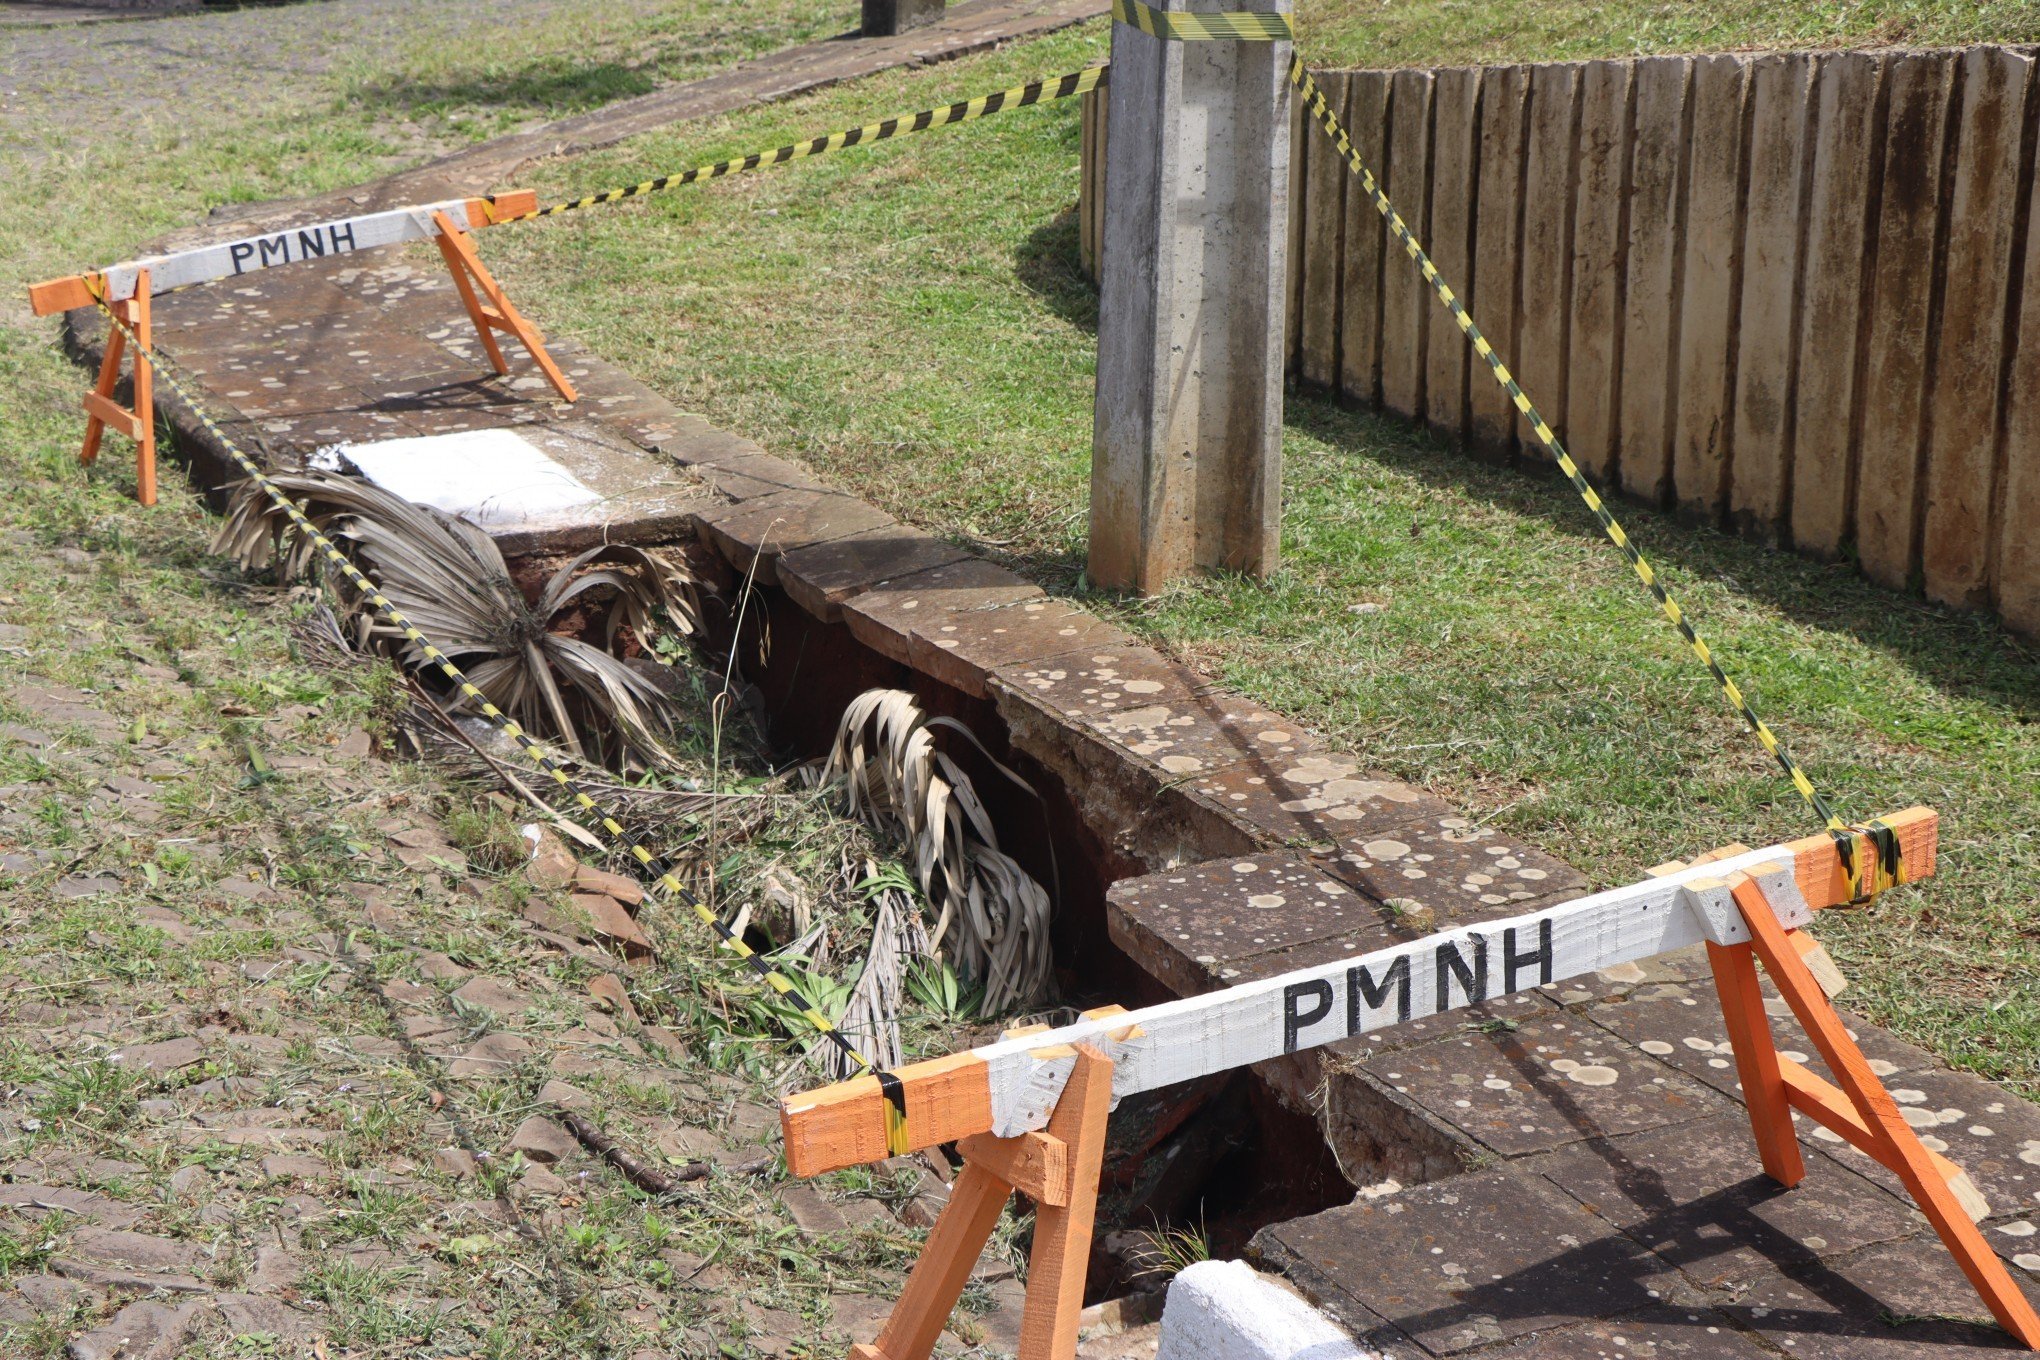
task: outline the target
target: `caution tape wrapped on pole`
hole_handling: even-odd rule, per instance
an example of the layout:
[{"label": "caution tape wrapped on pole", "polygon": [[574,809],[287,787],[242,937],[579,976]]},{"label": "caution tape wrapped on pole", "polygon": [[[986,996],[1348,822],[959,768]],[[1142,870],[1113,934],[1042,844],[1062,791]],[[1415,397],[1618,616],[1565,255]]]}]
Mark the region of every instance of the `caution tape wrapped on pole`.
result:
[{"label": "caution tape wrapped on pole", "polygon": [[1112,16],[1116,22],[1127,24],[1153,37],[1176,41],[1284,41],[1294,39],[1293,22],[1289,13],[1267,11],[1229,11],[1225,12],[1165,11],[1136,0],[1113,0]]}]

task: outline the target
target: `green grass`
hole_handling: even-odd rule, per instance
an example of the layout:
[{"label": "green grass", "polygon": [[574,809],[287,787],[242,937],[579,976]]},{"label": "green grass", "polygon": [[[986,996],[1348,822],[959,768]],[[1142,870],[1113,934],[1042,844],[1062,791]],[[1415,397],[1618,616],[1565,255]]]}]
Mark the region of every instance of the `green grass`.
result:
[{"label": "green grass", "polygon": [[2040,39],[2040,8],[2013,0],[1797,0],[1796,4],[1745,0],[1703,5],[1686,0],[1515,0],[1505,4],[1460,0],[1298,0],[1298,40],[1315,66],[1441,65],[1613,57],[1758,48],[1860,46],[1932,46],[1982,42],[2030,42]]},{"label": "green grass", "polygon": [[[105,27],[47,59],[55,39],[45,30],[0,30],[0,182],[23,187],[0,204],[0,256],[8,278],[0,318],[26,319],[16,282],[57,275],[132,255],[140,242],[201,220],[220,205],[306,196],[362,182],[457,150],[478,140],[706,74],[791,44],[827,37],[855,26],[855,5],[771,0],[552,0],[542,4],[467,1],[338,16],[324,3],[257,7]],[[103,76],[72,65],[101,48],[121,63],[119,87],[99,93]]]}]

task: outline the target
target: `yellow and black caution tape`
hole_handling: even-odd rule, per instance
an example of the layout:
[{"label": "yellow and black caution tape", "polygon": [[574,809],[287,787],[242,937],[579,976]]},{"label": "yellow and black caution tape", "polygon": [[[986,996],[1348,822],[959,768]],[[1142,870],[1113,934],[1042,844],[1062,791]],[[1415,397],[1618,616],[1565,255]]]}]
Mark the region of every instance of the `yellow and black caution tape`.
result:
[{"label": "yellow and black caution tape", "polygon": [[1099,87],[1105,81],[1108,69],[1102,65],[944,106],[832,133],[769,150],[716,162],[497,220],[505,224],[541,218],[644,196],[671,188],[807,158],[842,149],[984,118],[1008,109],[1067,99]]},{"label": "yellow and black caution tape", "polygon": [[1879,821],[1864,827],[1877,849],[1876,864],[1859,864],[1852,829],[1837,814],[1718,659],[1563,446],[1392,205],[1298,56],[1292,59],[1290,77],[1310,114],[1339,150],[1388,227],[1476,351],[1612,541],[1623,554],[1667,618],[1715,680],[1734,712],[1745,722],[1835,840],[1858,903],[1866,900],[1906,879],[1895,835]]},{"label": "yellow and black caution tape", "polygon": [[1129,25],[1150,36],[1173,41],[1281,41],[1293,39],[1293,22],[1290,14],[1268,11],[1192,12],[1159,10],[1139,0],[1113,0],[1112,16],[1115,21]]},{"label": "yellow and black caution tape", "polygon": [[330,565],[347,579],[388,623],[396,628],[495,727],[513,740],[569,797],[576,811],[594,819],[600,826],[586,828],[601,841],[601,831],[615,840],[604,848],[625,850],[652,877],[645,883],[656,903],[661,889],[678,899],[769,987],[846,1056],[860,1072],[875,1076],[887,1098],[888,1149],[897,1156],[912,1150],[906,1135],[905,1095],[902,1084],[863,1055],[814,1003],[731,929],[677,877],[666,858],[646,848],[572,776],[565,763],[496,706],[445,653],[436,647],[217,423],[177,376],[175,362],[145,343],[94,288],[95,302],[138,354],[146,355],[168,386],[232,460],[322,553]]}]

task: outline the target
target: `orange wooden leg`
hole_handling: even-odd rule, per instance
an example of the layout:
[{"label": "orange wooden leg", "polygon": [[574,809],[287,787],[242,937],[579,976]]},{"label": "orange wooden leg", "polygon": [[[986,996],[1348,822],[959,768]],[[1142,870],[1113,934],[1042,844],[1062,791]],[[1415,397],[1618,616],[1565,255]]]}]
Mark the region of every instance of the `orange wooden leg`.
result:
[{"label": "orange wooden leg", "polygon": [[[1884,1148],[1882,1134],[1863,1120],[1844,1092],[1795,1061],[1781,1058],[1780,1067],[1792,1108],[1817,1122],[1862,1152],[1883,1164],[1889,1155]],[[1928,1149],[1928,1159],[1943,1182],[1947,1183],[1971,1221],[1987,1218],[1990,1208],[1964,1170],[1944,1156]]]},{"label": "orange wooden leg", "polygon": [[571,402],[578,400],[578,394],[546,349],[543,336],[515,307],[476,254],[470,248],[467,252],[468,264],[478,283],[494,304],[496,324],[517,337],[564,400]]},{"label": "orange wooden leg", "polygon": [[445,259],[465,307],[495,371],[500,375],[509,373],[507,363],[495,339],[486,311],[478,297],[466,266],[472,252],[465,248],[466,238],[442,212],[435,214],[435,221],[441,230],[435,240]]},{"label": "orange wooden leg", "polygon": [[143,506],[153,506],[157,502],[156,437],[153,404],[153,370],[149,355],[153,344],[149,273],[146,269],[139,272],[134,298],[127,309],[139,343],[134,359],[133,401],[132,409],[136,422],[137,470],[137,500]]},{"label": "orange wooden leg", "polygon": [[[116,327],[109,326],[109,333],[100,372],[92,394],[109,403],[118,382],[121,361],[126,345],[126,334]],[[96,460],[101,446],[106,421],[88,398],[85,407],[88,417],[80,461],[88,466]]]},{"label": "orange wooden leg", "polygon": [[[578,393],[547,351],[542,334],[518,312],[480,258],[467,235],[456,228],[443,211],[434,215],[440,233],[436,240],[459,288],[463,302],[499,375],[509,371],[492,333],[497,328],[515,335],[565,402],[578,401]],[[476,293],[477,285],[488,298],[486,305]]]},{"label": "orange wooden leg", "polygon": [[1113,1063],[1104,1053],[1088,1045],[1078,1045],[1076,1064],[1046,1131],[1069,1147],[1070,1203],[1064,1206],[1038,1205],[1019,1349],[1019,1360],[1074,1360],[1091,1246],[1110,1104]]},{"label": "orange wooden leg", "polygon": [[1037,1196],[1034,1236],[1019,1350],[1020,1360],[1074,1360],[1111,1102],[1112,1061],[1091,1045],[1078,1045],[1073,1071],[1045,1132],[1007,1140],[978,1135],[961,1143],[967,1163],[884,1329],[874,1344],[853,1346],[850,1360],[926,1360],[950,1317],[973,1268],[1014,1186],[991,1168],[1003,1167]]},{"label": "orange wooden leg", "polygon": [[928,1360],[1010,1195],[1010,1187],[982,1167],[967,1162],[952,1188],[950,1200],[930,1234],[896,1306],[875,1344],[852,1347],[852,1360]]},{"label": "orange wooden leg", "polygon": [[[148,354],[153,344],[148,271],[139,271],[134,297],[109,306],[120,325],[110,325],[100,372],[94,388],[82,400],[88,419],[79,461],[88,466],[96,461],[108,426],[132,437],[137,449],[137,500],[146,507],[155,504],[157,496],[153,399],[153,368]],[[128,355],[130,333],[134,336],[132,409],[121,406],[114,398],[123,358]]]},{"label": "orange wooden leg", "polygon": [[1967,1214],[1931,1156],[1871,1069],[1755,882],[1745,879],[1734,886],[1734,897],[1752,933],[1753,946],[1876,1145],[1866,1149],[1899,1177],[2000,1325],[2031,1350],[2040,1350],[2040,1318]]},{"label": "orange wooden leg", "polygon": [[1806,1175],[1803,1158],[1796,1136],[1769,1019],[1765,1012],[1751,944],[1724,946],[1709,942],[1707,949],[1764,1173],[1787,1188],[1797,1185]]}]

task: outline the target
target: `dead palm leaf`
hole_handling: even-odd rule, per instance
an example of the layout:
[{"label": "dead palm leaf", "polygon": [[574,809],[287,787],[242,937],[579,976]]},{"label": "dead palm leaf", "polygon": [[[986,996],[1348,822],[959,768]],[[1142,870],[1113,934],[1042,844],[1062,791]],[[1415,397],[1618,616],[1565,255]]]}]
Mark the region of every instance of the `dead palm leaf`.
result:
[{"label": "dead palm leaf", "polygon": [[[478,527],[433,508],[414,504],[364,481],[319,471],[274,474],[272,480],[373,581],[420,633],[460,667],[491,702],[538,738],[558,743],[573,755],[649,766],[670,759],[661,741],[678,712],[662,689],[611,651],[624,628],[644,643],[666,628],[690,635],[699,629],[693,580],[665,558],[628,545],[607,545],[584,552],[553,575],[531,604],[513,578],[495,543]],[[213,547],[251,570],[274,565],[285,580],[324,566],[323,553],[251,480],[238,485]],[[423,646],[380,616],[368,598],[341,575],[328,573],[360,646],[377,646],[432,676]],[[557,629],[564,623],[599,632],[603,647]],[[456,696],[453,709],[472,706]]]},{"label": "dead palm leaf", "polygon": [[841,781],[848,811],[901,834],[909,846],[916,879],[939,917],[929,936],[931,947],[946,946],[960,973],[983,982],[986,1010],[997,1012],[1038,999],[1047,987],[1052,961],[1048,932],[1051,911],[1047,891],[999,849],[996,829],[966,774],[934,745],[931,721],[910,692],[872,689],[856,697],[845,710],[829,759],[818,776],[822,782]]}]

